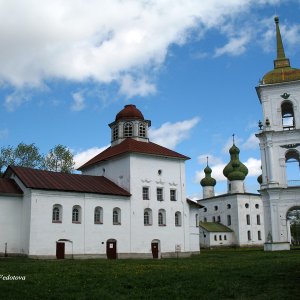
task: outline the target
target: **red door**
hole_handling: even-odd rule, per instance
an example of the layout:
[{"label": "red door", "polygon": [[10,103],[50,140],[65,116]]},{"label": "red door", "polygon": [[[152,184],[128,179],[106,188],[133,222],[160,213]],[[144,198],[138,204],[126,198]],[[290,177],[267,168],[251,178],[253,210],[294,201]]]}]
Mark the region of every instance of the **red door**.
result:
[{"label": "red door", "polygon": [[65,243],[61,242],[56,242],[56,258],[59,259],[64,259],[65,257]]},{"label": "red door", "polygon": [[154,259],[158,259],[158,243],[156,242],[152,242],[151,244],[152,254]]},{"label": "red door", "polygon": [[116,259],[117,257],[117,244],[116,240],[108,240],[106,246],[106,250],[107,258],[110,259]]}]

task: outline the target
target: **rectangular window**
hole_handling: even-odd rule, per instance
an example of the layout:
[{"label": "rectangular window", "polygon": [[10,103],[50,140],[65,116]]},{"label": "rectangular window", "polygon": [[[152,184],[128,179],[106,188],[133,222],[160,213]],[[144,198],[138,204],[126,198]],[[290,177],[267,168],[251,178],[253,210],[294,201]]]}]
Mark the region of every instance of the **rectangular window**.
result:
[{"label": "rectangular window", "polygon": [[143,187],[142,194],[143,192],[143,200],[149,200],[149,187]]},{"label": "rectangular window", "polygon": [[163,188],[157,188],[157,201],[163,201]]},{"label": "rectangular window", "polygon": [[217,218],[217,222],[220,223],[221,221],[221,217],[219,215]]},{"label": "rectangular window", "polygon": [[258,240],[262,240],[261,235],[261,231],[258,231]]},{"label": "rectangular window", "polygon": [[247,231],[248,239],[250,242],[251,238],[251,231]]},{"label": "rectangular window", "polygon": [[247,225],[250,225],[250,215],[248,214],[247,213],[246,218]]},{"label": "rectangular window", "polygon": [[213,216],[212,221],[215,222],[216,222],[216,220],[215,216]]},{"label": "rectangular window", "polygon": [[260,216],[261,215],[257,215],[257,225],[261,225]]},{"label": "rectangular window", "polygon": [[224,236],[224,240],[227,240],[227,236],[225,234]]},{"label": "rectangular window", "polygon": [[222,235],[219,235],[219,240],[222,240]]},{"label": "rectangular window", "polygon": [[230,226],[231,224],[231,215],[227,215],[227,226]]},{"label": "rectangular window", "polygon": [[217,235],[214,235],[214,240],[217,241]]},{"label": "rectangular window", "polygon": [[197,214],[195,215],[196,227],[199,227],[199,215]]},{"label": "rectangular window", "polygon": [[170,200],[172,201],[176,201],[177,200],[176,197],[176,190],[175,189],[171,189],[170,192]]}]

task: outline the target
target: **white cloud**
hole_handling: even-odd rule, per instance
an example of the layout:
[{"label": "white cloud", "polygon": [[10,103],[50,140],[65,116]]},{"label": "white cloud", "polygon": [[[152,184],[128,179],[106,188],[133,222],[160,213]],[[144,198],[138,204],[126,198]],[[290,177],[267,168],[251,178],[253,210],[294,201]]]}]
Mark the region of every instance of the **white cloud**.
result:
[{"label": "white cloud", "polygon": [[201,164],[206,164],[207,162],[207,157],[208,159],[208,164],[210,165],[214,165],[222,163],[222,159],[218,157],[216,157],[210,154],[202,154],[204,155],[199,155],[197,158],[198,162]]},{"label": "white cloud", "polygon": [[259,176],[262,172],[261,167],[261,160],[254,158],[251,157],[245,162],[244,163],[248,169],[249,173],[248,172],[247,178],[249,175],[249,177],[253,176],[255,177]]},{"label": "white cloud", "polygon": [[74,156],[75,165],[74,168],[77,169],[92,158],[94,157],[110,146],[108,145],[100,148],[94,147],[85,150],[81,152],[76,153]]},{"label": "white cloud", "polygon": [[147,82],[146,78],[142,78],[136,79],[129,75],[125,75],[121,80],[120,93],[128,96],[129,97],[133,97],[138,95],[142,96],[146,96],[150,94],[154,94],[156,92],[156,88],[154,84]]},{"label": "white cloud", "polygon": [[15,90],[15,91],[5,97],[4,105],[8,111],[13,111],[16,109],[24,103],[30,101],[31,97],[30,94],[22,90]]},{"label": "white cloud", "polygon": [[[225,181],[227,180],[225,176],[223,174],[223,169],[225,168],[226,164],[224,163],[220,163],[213,166],[210,166],[211,170],[212,168],[212,172],[211,176],[218,182],[221,181]],[[196,175],[195,178],[196,182],[200,182],[202,178],[204,178],[205,175],[203,170],[199,171],[196,171]]]},{"label": "white cloud", "polygon": [[254,133],[252,134],[251,134],[247,140],[241,145],[241,148],[245,150],[257,149],[259,145],[259,141],[257,137],[256,137]]},{"label": "white cloud", "polygon": [[227,44],[220,48],[217,48],[215,51],[215,56],[217,57],[225,54],[235,56],[237,56],[245,52],[247,43],[250,41],[250,36],[245,34],[243,35],[238,37],[234,37],[230,38]]},{"label": "white cloud", "polygon": [[[21,87],[25,85],[38,86],[46,80],[56,78],[77,81],[91,80],[102,83],[114,83],[121,84],[120,92],[130,95],[144,95],[155,92],[155,86],[144,78],[149,78],[148,73],[158,69],[165,60],[171,45],[176,44],[181,45],[187,42],[193,33],[198,37],[211,28],[219,30],[226,22],[258,5],[274,4],[278,1],[236,0],[221,1],[217,0],[189,0],[183,1],[163,0],[151,0],[147,1],[133,0],[124,1],[114,0],[92,0],[88,1],[74,0],[11,0],[1,2],[0,19],[1,52],[0,61],[0,82],[6,82],[16,87]],[[228,53],[235,55],[242,53],[248,41],[247,37],[231,37],[228,44],[217,50],[217,55]],[[138,74],[143,79],[130,81],[128,75],[136,79]]]},{"label": "white cloud", "polygon": [[163,124],[160,128],[156,129],[151,127],[149,131],[149,136],[152,141],[160,145],[173,149],[182,141],[188,138],[190,133],[191,129],[197,125],[200,120],[197,116],[195,118],[188,120],[183,121],[174,123],[167,122]]},{"label": "white cloud", "polygon": [[72,94],[72,97],[74,101],[71,107],[71,110],[76,111],[80,111],[84,109],[85,107],[85,101],[84,97],[81,92],[77,92]]}]

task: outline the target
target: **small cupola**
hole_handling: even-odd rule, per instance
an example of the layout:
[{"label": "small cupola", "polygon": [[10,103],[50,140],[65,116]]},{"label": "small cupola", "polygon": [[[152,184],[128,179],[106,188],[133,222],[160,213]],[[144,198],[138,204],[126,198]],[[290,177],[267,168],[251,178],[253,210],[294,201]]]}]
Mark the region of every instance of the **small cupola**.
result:
[{"label": "small cupola", "polygon": [[151,121],[145,120],[143,115],[141,111],[134,106],[136,105],[130,104],[124,107],[115,117],[115,121],[109,124],[109,126],[111,129],[111,137],[112,141],[111,142],[112,146],[116,145],[120,143],[127,138],[132,138],[139,141],[149,142],[148,135],[148,129],[151,125]]},{"label": "small cupola", "polygon": [[248,173],[248,169],[247,168],[239,159],[239,155],[240,151],[238,147],[234,144],[234,138],[233,141],[233,145],[230,149],[229,151],[230,155],[230,161],[225,167],[223,171],[224,176],[228,179],[228,193],[244,193],[245,191],[243,182]]},{"label": "small cupola", "polygon": [[214,186],[216,185],[216,180],[211,176],[212,170],[209,166],[208,163],[208,156],[207,158],[207,165],[205,169],[204,170],[205,176],[200,182],[201,185],[203,189],[203,199],[213,197],[215,196],[214,190]]}]

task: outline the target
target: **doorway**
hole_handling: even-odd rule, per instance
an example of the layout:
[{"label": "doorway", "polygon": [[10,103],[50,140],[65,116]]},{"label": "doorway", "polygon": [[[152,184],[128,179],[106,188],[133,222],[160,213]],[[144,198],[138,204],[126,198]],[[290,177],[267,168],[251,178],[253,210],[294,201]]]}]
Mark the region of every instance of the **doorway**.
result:
[{"label": "doorway", "polygon": [[159,240],[153,240],[151,243],[151,248],[153,259],[157,259],[160,258],[160,252],[159,254],[160,250],[159,252],[160,247],[160,243]]},{"label": "doorway", "polygon": [[65,257],[65,243],[63,242],[56,242],[56,258],[59,259],[64,259]]},{"label": "doorway", "polygon": [[117,259],[117,241],[114,239],[109,239],[108,241],[107,239],[106,246],[106,250],[107,258],[110,259]]}]

